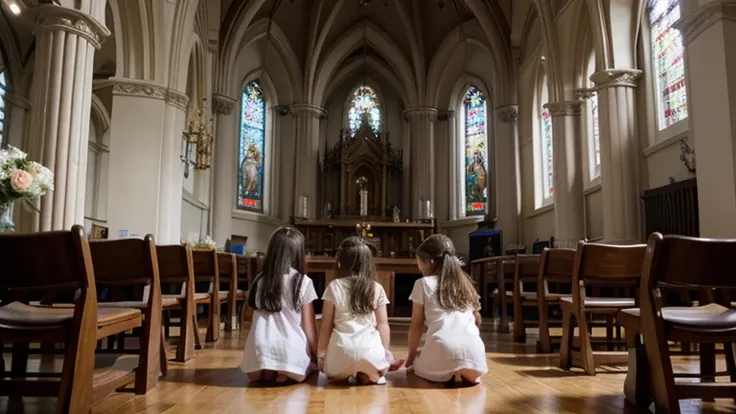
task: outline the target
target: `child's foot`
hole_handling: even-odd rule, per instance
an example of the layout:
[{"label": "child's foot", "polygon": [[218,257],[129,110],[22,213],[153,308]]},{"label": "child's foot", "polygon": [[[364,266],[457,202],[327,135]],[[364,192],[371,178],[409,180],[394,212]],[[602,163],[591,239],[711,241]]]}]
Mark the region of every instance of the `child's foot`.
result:
[{"label": "child's foot", "polygon": [[286,385],[287,381],[288,383],[289,378],[284,374],[279,373],[274,381],[276,385]]},{"label": "child's foot", "polygon": [[405,360],[401,359],[397,360],[395,360],[390,363],[388,371],[391,372],[395,371],[401,368],[405,362]]},{"label": "child's foot", "polygon": [[271,383],[275,382],[278,376],[278,372],[269,370],[264,370],[262,374],[262,380],[265,382]]}]

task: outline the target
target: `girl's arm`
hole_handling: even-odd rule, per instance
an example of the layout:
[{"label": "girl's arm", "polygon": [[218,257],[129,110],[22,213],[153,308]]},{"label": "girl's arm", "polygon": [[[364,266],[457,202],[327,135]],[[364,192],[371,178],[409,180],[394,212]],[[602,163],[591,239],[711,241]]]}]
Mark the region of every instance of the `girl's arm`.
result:
[{"label": "girl's arm", "polygon": [[381,338],[381,341],[385,349],[388,350],[390,345],[390,330],[388,322],[387,311],[386,305],[382,305],[375,310],[376,321],[377,325],[376,327],[378,331]]},{"label": "girl's arm", "polygon": [[328,300],[324,300],[323,304],[321,325],[318,344],[318,359],[322,360],[327,350],[333,328],[334,310],[334,304]]},{"label": "girl's arm", "polygon": [[424,311],[424,305],[414,302],[412,309],[411,325],[410,325],[408,341],[408,354],[406,362],[406,366],[409,367],[413,365],[414,360],[418,354],[418,348],[422,333],[425,320]]},{"label": "girl's arm", "polygon": [[482,319],[480,314],[478,310],[474,311],[475,322],[477,327],[480,327],[482,320]]},{"label": "girl's arm", "polygon": [[308,352],[312,361],[317,363],[317,344],[318,338],[316,322],[313,304],[311,302],[301,306],[301,317],[302,327],[306,335],[307,339]]}]

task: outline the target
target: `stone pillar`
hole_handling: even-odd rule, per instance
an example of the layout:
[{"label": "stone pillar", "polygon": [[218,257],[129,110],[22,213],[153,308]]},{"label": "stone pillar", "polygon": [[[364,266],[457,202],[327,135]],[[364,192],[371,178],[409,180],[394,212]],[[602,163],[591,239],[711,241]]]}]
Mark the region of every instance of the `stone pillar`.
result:
[{"label": "stone pillar", "polygon": [[[491,189],[489,193],[489,213],[498,219],[497,227],[503,230],[503,243],[508,244],[516,244],[520,239],[519,229],[520,211],[520,184],[519,161],[518,128],[517,129],[518,108],[516,104],[500,106],[495,111],[495,131],[494,138],[490,141],[493,145],[491,155],[495,161],[492,166],[496,167],[491,171]],[[497,194],[505,194],[499,198]]]},{"label": "stone pillar", "polygon": [[[455,151],[462,151],[461,146],[458,140],[456,117],[456,112],[451,110],[442,112],[438,114],[438,121],[445,124],[447,129],[447,146],[448,154],[455,154],[458,156],[450,156],[447,163],[449,175],[447,188],[448,194],[447,209],[447,217],[435,217],[439,218],[453,220],[460,218],[460,208],[461,202],[456,195],[461,193],[458,187],[462,182],[461,172],[462,168],[460,165],[462,154]],[[447,156],[446,154],[440,154],[438,161]],[[434,210],[437,211],[437,206]]]},{"label": "stone pillar", "polygon": [[182,139],[188,99],[184,94],[152,82],[112,77],[113,89],[113,107],[111,122],[108,209],[108,222],[111,238],[119,238],[123,229],[129,238],[153,233],[159,244],[176,243],[180,242],[183,165],[179,158],[182,153]]},{"label": "stone pillar", "polygon": [[636,109],[635,89],[642,72],[635,69],[606,69],[594,73],[590,78],[596,86],[599,98],[599,123],[601,154],[601,174],[604,242],[625,244],[642,241],[642,231],[640,223],[639,158],[636,122]]},{"label": "stone pillar", "polygon": [[294,214],[301,217],[302,207],[299,202],[300,196],[307,196],[309,200],[308,206],[310,218],[317,219],[320,215],[321,208],[318,207],[318,196],[319,142],[320,120],[327,114],[326,110],[318,106],[307,103],[299,103],[290,106],[290,110],[296,121],[296,153],[294,207]]},{"label": "stone pillar", "polygon": [[[93,16],[78,10],[49,4],[37,6],[31,9],[37,19],[35,60],[31,104],[32,109],[29,133],[31,137],[43,137],[43,141],[30,149],[34,159],[38,159],[55,174],[55,190],[41,199],[40,226],[32,225],[42,231],[68,229],[73,225],[84,223],[87,145],[91,100],[94,51],[100,48],[102,40],[111,34],[106,27],[96,19],[103,16]],[[96,6],[91,12],[100,12]]]},{"label": "stone pillar", "polygon": [[438,110],[430,107],[418,107],[406,110],[402,113],[410,122],[411,145],[411,204],[412,217],[420,218],[420,212],[418,208],[420,200],[430,200],[433,210],[435,205],[435,181],[434,148],[434,124],[437,119]]},{"label": "stone pillar", "polygon": [[214,170],[213,203],[212,207],[213,215],[213,238],[218,246],[224,246],[225,241],[231,236],[232,212],[236,205],[237,190],[237,175],[232,173],[238,171],[232,167],[237,164],[238,151],[237,112],[233,110],[237,103],[236,99],[220,94],[213,94],[213,111],[216,116],[216,132],[214,143],[213,166]]},{"label": "stone pillar", "polygon": [[553,168],[554,191],[555,243],[556,247],[574,247],[578,241],[585,238],[582,157],[581,143],[583,135],[580,117],[584,101],[580,100],[573,101],[551,102],[544,105],[549,111],[552,118],[554,159]]},{"label": "stone pillar", "polygon": [[731,57],[736,46],[736,1],[712,0],[704,3],[687,14],[683,11],[683,17],[678,23],[686,50],[685,55],[685,65],[687,72],[690,139],[697,157],[704,162],[697,163],[697,172],[700,235],[704,237],[721,238],[736,238],[736,222],[733,218],[736,214],[736,116],[736,63]]}]

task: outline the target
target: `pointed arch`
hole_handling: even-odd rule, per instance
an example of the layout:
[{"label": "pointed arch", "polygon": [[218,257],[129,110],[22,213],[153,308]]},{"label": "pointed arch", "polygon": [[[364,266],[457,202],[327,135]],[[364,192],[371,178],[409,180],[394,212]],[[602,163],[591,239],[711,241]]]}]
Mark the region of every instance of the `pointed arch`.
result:
[{"label": "pointed arch", "polygon": [[363,117],[367,117],[367,120],[374,133],[379,134],[381,131],[385,120],[383,114],[385,109],[375,88],[366,82],[352,89],[350,95],[348,95],[345,107],[345,116],[347,129],[352,137],[356,134],[362,123]]}]

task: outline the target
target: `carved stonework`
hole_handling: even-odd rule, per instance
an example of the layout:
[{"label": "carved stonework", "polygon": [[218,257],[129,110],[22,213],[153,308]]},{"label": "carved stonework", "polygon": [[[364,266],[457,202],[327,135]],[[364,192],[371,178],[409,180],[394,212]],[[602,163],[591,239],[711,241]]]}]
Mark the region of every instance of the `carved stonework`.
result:
[{"label": "carved stonework", "polygon": [[305,103],[298,103],[296,104],[292,104],[289,108],[291,113],[295,116],[302,113],[306,113],[310,114],[315,118],[319,119],[323,118],[327,115],[327,111],[323,108],[319,106],[313,104]]},{"label": "carved stonework", "polygon": [[172,89],[168,89],[166,96],[166,102],[171,104],[185,111],[187,110],[187,106],[189,99],[187,95],[181,92]]},{"label": "carved stonework", "polygon": [[79,36],[84,38],[97,49],[100,49],[103,41],[110,35],[110,31],[101,23],[91,16],[78,10],[52,4],[44,4],[33,7],[29,10],[35,15],[38,26],[35,31],[36,34],[52,31],[65,31]]},{"label": "carved stonework", "polygon": [[582,114],[582,106],[585,102],[581,100],[577,100],[573,101],[549,102],[543,106],[548,109],[550,114],[552,117],[563,116],[578,116]]},{"label": "carved stonework", "polygon": [[438,112],[437,119],[438,121],[442,122],[454,119],[455,115],[455,111],[448,110],[446,111],[442,111]]},{"label": "carved stonework", "polygon": [[642,75],[642,71],[637,69],[606,69],[599,71],[590,76],[590,80],[593,81],[597,89],[613,87],[636,87],[639,79]]},{"label": "carved stonework", "polygon": [[710,27],[720,20],[736,20],[736,1],[732,0],[715,0],[717,1],[708,2],[692,11],[674,24],[674,27],[680,31],[684,45],[687,45],[693,40]]},{"label": "carved stonework", "polygon": [[497,108],[497,110],[501,121],[507,123],[516,122],[518,117],[518,109],[517,105],[508,105]]},{"label": "carved stonework", "polygon": [[690,173],[696,173],[696,163],[695,152],[689,144],[687,137],[683,137],[681,141],[680,149],[681,149],[680,159],[686,167]]},{"label": "carved stonework", "polygon": [[436,108],[428,107],[417,107],[415,108],[407,109],[402,112],[405,121],[409,121],[411,117],[425,116],[429,116],[430,121],[432,122],[436,121],[438,116],[439,112]]},{"label": "carved stonework", "polygon": [[236,102],[236,99],[220,94],[213,94],[213,112],[217,114],[226,115],[231,114],[233,108]]},{"label": "carved stonework", "polygon": [[113,94],[117,95],[138,96],[147,97],[157,99],[165,100],[167,96],[167,88],[154,83],[141,81],[135,81],[127,79],[114,79]]},{"label": "carved stonework", "polygon": [[580,88],[575,90],[576,95],[578,99],[586,100],[591,98],[596,92],[596,89],[590,88]]}]

